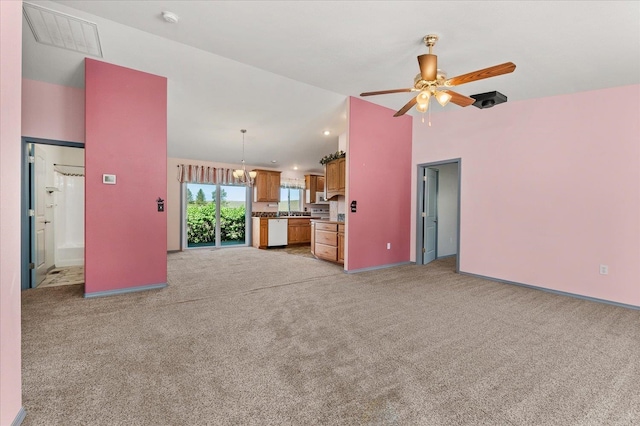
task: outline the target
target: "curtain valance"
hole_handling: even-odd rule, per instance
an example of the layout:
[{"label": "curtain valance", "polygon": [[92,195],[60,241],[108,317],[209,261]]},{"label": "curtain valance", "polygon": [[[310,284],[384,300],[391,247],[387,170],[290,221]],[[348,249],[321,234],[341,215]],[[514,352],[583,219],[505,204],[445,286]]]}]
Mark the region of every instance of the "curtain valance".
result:
[{"label": "curtain valance", "polygon": [[280,186],[284,188],[303,189],[305,189],[305,183],[304,179],[292,178],[285,178],[281,177],[281,179]]},{"label": "curtain valance", "polygon": [[246,185],[246,183],[238,179],[233,176],[233,169],[194,165],[179,164],[177,178],[179,182],[194,183],[216,184],[237,185]]}]

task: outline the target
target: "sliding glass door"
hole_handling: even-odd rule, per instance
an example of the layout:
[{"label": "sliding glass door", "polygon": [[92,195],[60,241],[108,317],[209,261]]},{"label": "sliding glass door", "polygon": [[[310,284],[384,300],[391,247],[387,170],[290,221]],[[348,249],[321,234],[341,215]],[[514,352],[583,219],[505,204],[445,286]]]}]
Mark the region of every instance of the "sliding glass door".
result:
[{"label": "sliding glass door", "polygon": [[250,214],[248,207],[248,192],[246,186],[203,184],[186,183],[186,212],[185,216],[186,238],[187,248],[210,246],[214,247],[247,245],[248,241],[247,231]]}]

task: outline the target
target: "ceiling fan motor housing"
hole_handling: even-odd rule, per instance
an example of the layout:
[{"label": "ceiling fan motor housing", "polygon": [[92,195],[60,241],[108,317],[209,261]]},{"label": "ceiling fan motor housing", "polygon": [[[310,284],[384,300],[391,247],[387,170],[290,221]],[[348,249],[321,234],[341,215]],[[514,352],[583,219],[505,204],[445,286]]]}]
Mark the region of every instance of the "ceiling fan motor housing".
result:
[{"label": "ceiling fan motor housing", "polygon": [[495,91],[484,93],[481,94],[471,95],[469,96],[476,100],[473,105],[481,109],[491,108],[496,105],[507,101],[507,97],[499,92]]}]

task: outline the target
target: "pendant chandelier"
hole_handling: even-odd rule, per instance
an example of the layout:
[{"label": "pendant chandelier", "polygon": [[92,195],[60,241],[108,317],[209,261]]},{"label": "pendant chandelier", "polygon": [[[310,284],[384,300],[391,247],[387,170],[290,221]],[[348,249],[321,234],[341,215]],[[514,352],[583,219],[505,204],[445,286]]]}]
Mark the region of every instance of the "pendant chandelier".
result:
[{"label": "pendant chandelier", "polygon": [[254,180],[258,174],[254,171],[247,172],[246,169],[244,157],[244,146],[246,129],[241,129],[242,137],[242,169],[235,169],[233,172],[233,176],[241,182],[252,185]]}]

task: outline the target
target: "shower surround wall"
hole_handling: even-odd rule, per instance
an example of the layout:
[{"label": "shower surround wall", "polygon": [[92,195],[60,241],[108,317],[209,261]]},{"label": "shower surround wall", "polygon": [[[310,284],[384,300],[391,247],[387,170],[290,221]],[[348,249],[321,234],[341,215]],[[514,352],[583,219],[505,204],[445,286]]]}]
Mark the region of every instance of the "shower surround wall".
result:
[{"label": "shower surround wall", "polygon": [[84,264],[84,176],[78,176],[64,175],[55,171],[55,185],[60,191],[54,193],[55,198],[54,213],[55,253],[55,267],[79,266]]},{"label": "shower surround wall", "polygon": [[[45,195],[47,210],[53,209],[48,219],[52,221],[53,231],[47,247],[48,256],[51,260],[50,267],[59,267],[78,266],[84,264],[84,167],[84,150],[78,148],[38,144],[38,148],[46,153],[45,186],[49,189]],[[54,187],[58,190],[50,190]]]}]

